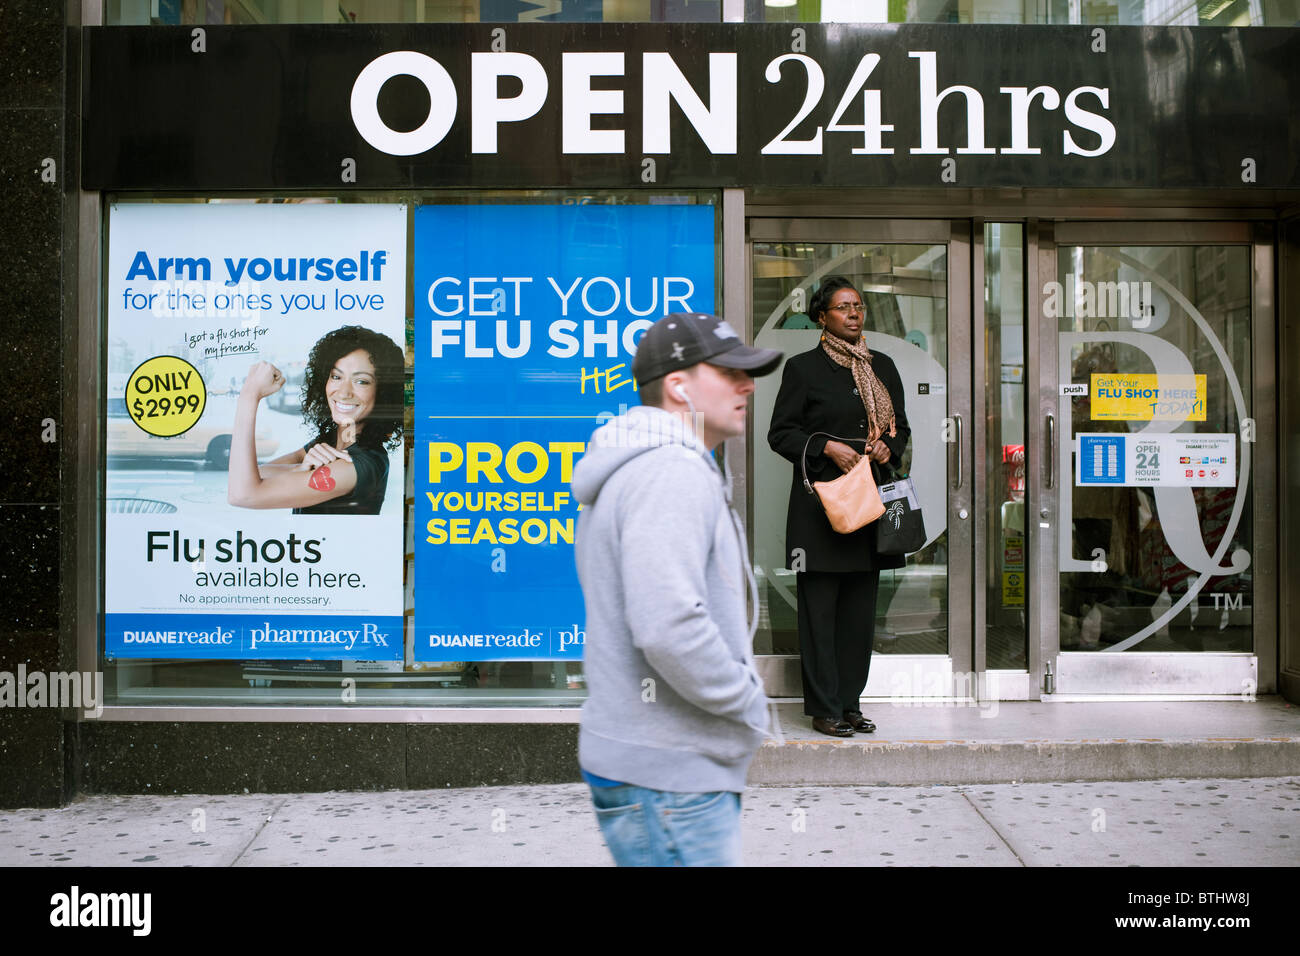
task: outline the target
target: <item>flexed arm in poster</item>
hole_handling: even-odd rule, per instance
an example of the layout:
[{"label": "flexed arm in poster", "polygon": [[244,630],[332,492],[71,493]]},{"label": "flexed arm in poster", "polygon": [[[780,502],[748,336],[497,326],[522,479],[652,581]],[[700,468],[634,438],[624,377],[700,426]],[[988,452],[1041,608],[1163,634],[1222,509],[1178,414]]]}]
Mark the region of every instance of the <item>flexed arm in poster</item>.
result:
[{"label": "flexed arm in poster", "polygon": [[303,412],[306,423],[317,431],[310,443],[259,467],[255,455],[256,415],[260,401],[284,387],[284,376],[274,365],[262,361],[252,366],[239,395],[231,447],[228,499],[233,506],[262,509],[291,508],[297,513],[324,514],[377,514],[382,505],[388,472],[388,451],[401,442],[404,357],[400,348],[387,337],[356,325],[328,332],[311,350],[303,387]]}]

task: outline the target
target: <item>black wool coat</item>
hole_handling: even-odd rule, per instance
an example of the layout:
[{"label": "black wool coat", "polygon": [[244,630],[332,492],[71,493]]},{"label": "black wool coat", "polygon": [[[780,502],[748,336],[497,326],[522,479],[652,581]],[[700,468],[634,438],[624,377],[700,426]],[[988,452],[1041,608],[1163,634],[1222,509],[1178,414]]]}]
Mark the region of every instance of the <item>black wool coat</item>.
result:
[{"label": "black wool coat", "polygon": [[[904,567],[905,558],[898,555],[881,555],[876,549],[876,522],[847,535],[834,531],[816,496],[805,492],[800,464],[801,454],[810,434],[822,431],[846,440],[862,453],[867,435],[867,415],[850,369],[834,362],[819,345],[811,350],[789,358],[783,370],[781,385],[774,405],[768,438],[771,448],[794,465],[786,525],[786,566],[793,570],[857,572]],[[881,435],[891,452],[891,465],[900,463],[910,437],[901,379],[893,361],[881,352],[873,351],[873,370],[892,398],[895,414],[895,436]],[[808,444],[807,467],[809,481],[833,480],[843,474],[835,463],[822,453],[828,439],[820,434]],[[893,479],[889,468],[871,465],[878,483]],[[796,566],[791,554],[802,548],[803,567]]]}]

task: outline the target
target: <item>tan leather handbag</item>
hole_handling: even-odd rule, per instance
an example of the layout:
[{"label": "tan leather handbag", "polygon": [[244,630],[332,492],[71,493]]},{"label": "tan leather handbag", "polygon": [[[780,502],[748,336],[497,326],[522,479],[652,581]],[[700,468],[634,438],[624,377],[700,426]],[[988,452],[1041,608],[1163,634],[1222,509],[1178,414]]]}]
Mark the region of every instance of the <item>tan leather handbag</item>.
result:
[{"label": "tan leather handbag", "polygon": [[816,495],[834,530],[843,534],[851,533],[878,519],[885,511],[871,468],[869,457],[864,454],[850,471],[831,481],[810,482],[807,475],[806,460],[808,446],[814,436],[825,435],[834,440],[845,442],[852,441],[822,432],[814,432],[808,437],[801,455],[801,466],[805,491]]}]

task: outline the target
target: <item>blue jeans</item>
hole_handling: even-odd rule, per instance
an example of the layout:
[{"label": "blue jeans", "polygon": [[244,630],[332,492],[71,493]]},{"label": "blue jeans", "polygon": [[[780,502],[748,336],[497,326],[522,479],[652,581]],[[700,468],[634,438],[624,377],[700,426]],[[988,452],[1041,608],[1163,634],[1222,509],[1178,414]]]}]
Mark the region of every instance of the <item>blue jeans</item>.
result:
[{"label": "blue jeans", "polygon": [[729,791],[693,793],[654,790],[626,784],[615,787],[591,787],[592,799],[603,836],[618,866],[741,866],[740,794]]}]

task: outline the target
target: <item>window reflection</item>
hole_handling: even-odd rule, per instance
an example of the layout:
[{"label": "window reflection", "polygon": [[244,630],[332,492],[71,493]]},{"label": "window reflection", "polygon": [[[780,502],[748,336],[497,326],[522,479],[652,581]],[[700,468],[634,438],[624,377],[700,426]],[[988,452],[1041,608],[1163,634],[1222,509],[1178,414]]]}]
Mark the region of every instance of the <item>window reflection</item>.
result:
[{"label": "window reflection", "polygon": [[[877,602],[876,653],[948,654],[948,541],[943,519],[946,509],[946,447],[938,439],[946,413],[947,343],[947,246],[941,245],[757,242],[752,246],[754,343],[793,355],[815,346],[820,334],[806,311],[822,275],[839,274],[852,280],[864,303],[864,334],[869,348],[886,352],[898,367],[907,395],[906,413],[912,429],[911,445],[901,467],[916,483],[930,540],[922,550],[908,556],[904,569],[882,571]],[[786,569],[785,526],[792,465],[773,452],[765,441],[780,375],[758,379],[754,400],[753,546],[760,587],[760,623],[754,650],[761,654],[799,654],[794,570]]]},{"label": "window reflection", "polygon": [[105,25],[273,25],[339,23],[374,24],[378,23],[539,22],[721,22],[721,0],[337,0],[156,0],[108,0],[105,7]]},{"label": "window reflection", "polygon": [[[1071,439],[1083,434],[1203,436],[1235,443],[1237,474],[1232,487],[1213,481],[1213,465],[1189,456],[1156,484],[1081,484],[1067,447],[1062,457],[1062,515],[1070,517],[1060,579],[1061,650],[1250,651],[1252,646],[1253,552],[1249,446],[1235,439],[1248,415],[1251,389],[1250,342],[1251,275],[1247,248],[1234,246],[1185,247],[1068,248],[1060,251],[1060,281],[1069,301],[1058,325],[1068,344],[1061,351],[1060,381],[1087,387],[1090,393],[1070,398]],[[1100,394],[1093,377],[1178,383],[1183,367],[1204,381],[1204,406],[1164,419]],[[1115,309],[1111,291],[1150,281],[1137,306]],[[1113,306],[1103,307],[1102,289]]]},{"label": "window reflection", "polygon": [[1025,510],[1025,409],[1026,405],[1023,240],[1024,229],[1020,223],[986,223],[984,230],[985,391],[986,467],[986,522],[989,532],[986,542],[986,666],[990,669],[1023,669],[1027,667],[1027,606],[1029,600]]},{"label": "window reflection", "polygon": [[1294,26],[1300,23],[1300,0],[745,0],[746,21],[755,22],[930,23],[1127,25],[1244,27],[1249,26]]},{"label": "window reflection", "polygon": [[[99,667],[104,671],[107,704],[118,706],[161,705],[226,706],[452,706],[489,708],[503,706],[572,707],[587,696],[583,661],[554,660],[414,662],[414,380],[412,366],[408,365],[404,421],[405,441],[405,657],[404,661],[204,660],[104,658],[101,631]],[[124,194],[107,197],[108,204],[132,202],[161,203],[353,202],[466,204],[621,205],[663,203],[712,205],[719,199],[715,191],[593,191],[444,190],[435,192],[351,193],[344,198],[328,197],[133,198]],[[120,489],[109,479],[105,491],[104,510],[161,513],[163,502],[145,500],[130,491],[153,465],[147,460],[115,471]],[[110,339],[104,349],[105,370],[111,379],[115,369],[133,369],[140,360],[125,350],[124,342]],[[105,410],[108,431],[126,420],[123,401],[110,399]],[[214,466],[199,460],[192,463],[196,479]],[[408,269],[406,299],[413,301],[414,269]],[[407,262],[414,262],[414,232],[408,232]],[[183,469],[177,469],[177,489],[187,484]],[[413,319],[408,317],[407,342],[414,342]]]}]

